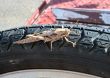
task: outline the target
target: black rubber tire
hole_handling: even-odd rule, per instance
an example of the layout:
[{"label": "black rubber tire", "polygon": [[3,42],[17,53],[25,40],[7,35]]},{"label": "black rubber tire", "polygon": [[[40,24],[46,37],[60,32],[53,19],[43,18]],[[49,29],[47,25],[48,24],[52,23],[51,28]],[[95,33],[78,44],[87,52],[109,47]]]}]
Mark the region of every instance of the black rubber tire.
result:
[{"label": "black rubber tire", "polygon": [[[73,30],[77,33],[71,33],[69,37],[70,40],[76,42],[77,42],[77,44],[75,48],[68,44],[65,44],[65,46],[60,47],[60,45],[62,42],[62,40],[61,40],[54,42],[53,47],[53,51],[51,52],[47,45],[41,41],[35,43],[31,43],[22,45],[13,44],[13,42],[19,40],[23,38],[28,34],[30,34],[36,32],[41,32],[45,30],[47,30],[51,28],[55,29],[56,28],[60,28],[63,26],[61,25],[56,24],[51,25],[37,25],[30,27],[24,27],[12,29],[0,32],[0,74],[12,71],[27,69],[34,69],[38,68],[45,69],[61,69],[65,70],[76,71],[99,76],[106,78],[110,78],[110,59],[109,52],[110,52],[109,48],[110,40],[109,42],[110,34],[110,29],[108,28],[109,26],[100,25],[86,24],[77,24],[79,25],[73,24],[75,25],[70,24],[66,24],[62,25],[66,28],[70,28],[72,32]],[[32,45],[35,44],[35,45],[32,49]]]}]

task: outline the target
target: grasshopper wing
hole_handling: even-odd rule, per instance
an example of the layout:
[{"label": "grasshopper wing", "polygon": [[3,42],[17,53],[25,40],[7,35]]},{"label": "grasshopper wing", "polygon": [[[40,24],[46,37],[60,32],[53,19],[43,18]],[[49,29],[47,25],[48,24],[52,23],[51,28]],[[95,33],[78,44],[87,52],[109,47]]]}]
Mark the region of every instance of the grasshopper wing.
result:
[{"label": "grasshopper wing", "polygon": [[33,36],[20,40],[17,41],[13,43],[15,44],[22,44],[35,42],[42,40],[44,40],[44,37],[40,36]]}]

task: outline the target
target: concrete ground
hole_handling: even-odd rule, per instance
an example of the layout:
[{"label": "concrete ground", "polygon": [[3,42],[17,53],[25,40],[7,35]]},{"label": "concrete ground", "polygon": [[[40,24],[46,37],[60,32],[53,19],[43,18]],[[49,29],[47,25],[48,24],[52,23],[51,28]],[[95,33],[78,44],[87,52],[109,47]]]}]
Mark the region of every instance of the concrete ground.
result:
[{"label": "concrete ground", "polygon": [[10,29],[8,28],[13,28],[17,26],[17,27],[22,26],[23,26],[26,21],[29,17],[31,17],[32,14],[41,3],[43,0],[0,0],[0,31],[3,30]]}]

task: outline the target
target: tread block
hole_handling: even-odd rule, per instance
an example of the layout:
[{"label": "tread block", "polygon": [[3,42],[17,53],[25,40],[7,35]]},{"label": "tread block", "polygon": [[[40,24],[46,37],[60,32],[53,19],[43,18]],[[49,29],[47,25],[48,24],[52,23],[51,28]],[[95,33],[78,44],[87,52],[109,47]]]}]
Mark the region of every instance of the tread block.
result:
[{"label": "tread block", "polygon": [[97,45],[101,47],[108,47],[110,44],[110,34],[104,34],[100,35],[96,41]]},{"label": "tread block", "polygon": [[[65,27],[63,28],[68,28],[72,31],[71,32],[68,38],[70,40],[77,43],[77,44],[80,48],[78,49],[83,50],[85,49],[85,51],[90,52],[88,51],[93,52],[91,51],[96,52],[93,50],[97,50],[95,49],[99,50],[96,48],[100,48],[104,50],[102,51],[108,52],[110,49],[110,29],[108,28],[106,28],[100,25],[88,24],[76,24],[78,25],[74,24],[54,24],[50,25],[49,24],[45,25],[35,25],[31,27],[27,27],[17,28],[13,29],[0,32],[0,45],[2,50],[2,47],[8,47],[8,45],[10,49],[11,44],[9,44],[15,41],[19,40],[23,38],[28,34],[37,33],[39,33],[43,31],[48,30],[59,28]],[[59,46],[58,44],[57,46]],[[60,44],[60,41],[59,42]]]},{"label": "tread block", "polygon": [[8,43],[21,39],[24,35],[24,29],[16,29],[14,30],[15,29],[11,30],[5,31],[2,33],[2,39],[1,37],[0,43]]},{"label": "tread block", "polygon": [[39,26],[39,28],[37,27],[30,27],[28,28],[27,29],[27,34],[31,34],[35,32],[36,31],[40,32],[41,30]]},{"label": "tread block", "polygon": [[71,34],[70,32],[69,38],[71,41],[78,42],[78,41],[81,37],[82,30],[76,29],[71,29]]},{"label": "tread block", "polygon": [[94,42],[93,44],[94,40],[96,40],[98,36],[99,36],[101,35],[97,32],[90,31],[86,30],[84,30],[84,36],[82,40],[79,42],[83,44],[83,43],[86,44],[92,44],[93,46]]}]

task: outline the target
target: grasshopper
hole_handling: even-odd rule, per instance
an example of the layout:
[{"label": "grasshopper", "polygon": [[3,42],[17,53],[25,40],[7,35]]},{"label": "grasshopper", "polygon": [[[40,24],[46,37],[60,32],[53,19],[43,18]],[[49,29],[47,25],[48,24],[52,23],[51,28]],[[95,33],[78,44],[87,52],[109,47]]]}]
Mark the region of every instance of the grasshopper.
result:
[{"label": "grasshopper", "polygon": [[44,31],[40,33],[36,33],[27,35],[25,39],[17,40],[19,41],[14,42],[14,44],[22,44],[34,42],[41,41],[41,40],[45,42],[43,43],[48,42],[50,42],[50,48],[52,52],[52,43],[58,40],[63,39],[67,42],[72,44],[73,47],[75,47],[76,43],[75,43],[71,41],[67,38],[69,35],[71,31],[69,30],[71,29],[65,28],[58,28],[54,30],[50,30]]}]

